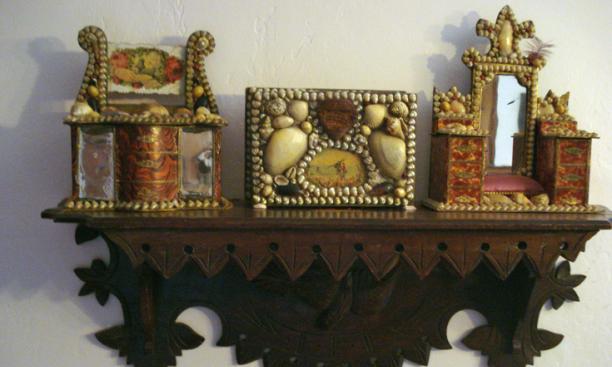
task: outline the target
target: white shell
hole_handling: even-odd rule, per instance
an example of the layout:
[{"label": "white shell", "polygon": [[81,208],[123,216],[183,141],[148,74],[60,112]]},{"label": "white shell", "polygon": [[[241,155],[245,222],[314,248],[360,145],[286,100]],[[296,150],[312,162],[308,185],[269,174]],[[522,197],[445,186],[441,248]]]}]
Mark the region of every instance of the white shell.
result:
[{"label": "white shell", "polygon": [[305,120],[308,116],[308,103],[304,101],[298,100],[292,100],[289,104],[287,111],[292,118],[296,121],[301,122]]},{"label": "white shell", "polygon": [[272,175],[277,175],[281,174],[290,167],[296,164],[306,152],[308,147],[308,136],[298,128],[294,127],[287,128],[275,131],[271,136],[265,150],[264,157],[264,167],[266,172]]},{"label": "white shell", "polygon": [[379,104],[371,104],[367,106],[366,105],[363,119],[368,126],[372,129],[378,128],[382,123],[386,115],[387,109],[385,105]]},{"label": "white shell", "polygon": [[511,21],[506,20],[502,25],[498,38],[500,53],[505,56],[510,55],[513,50],[513,29]]},{"label": "white shell", "polygon": [[386,134],[380,131],[375,131],[369,138],[370,154],[383,175],[396,179],[400,179],[405,169],[406,161],[406,147],[404,141],[398,138]]},{"label": "white shell", "polygon": [[84,102],[75,102],[71,108],[71,114],[75,116],[82,116],[90,114],[94,112],[94,110],[90,107],[88,103]]},{"label": "white shell", "polygon": [[272,126],[276,129],[280,129],[289,127],[293,125],[295,120],[291,117],[285,115],[281,115],[274,118],[272,122]]}]

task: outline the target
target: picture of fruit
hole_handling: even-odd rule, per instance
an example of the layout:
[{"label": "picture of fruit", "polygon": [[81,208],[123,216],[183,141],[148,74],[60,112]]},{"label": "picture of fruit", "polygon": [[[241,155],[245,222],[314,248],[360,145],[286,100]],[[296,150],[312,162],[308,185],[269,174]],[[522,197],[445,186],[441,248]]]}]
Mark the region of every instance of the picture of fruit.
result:
[{"label": "picture of fruit", "polygon": [[178,57],[163,49],[148,47],[133,47],[131,48],[126,46],[113,50],[110,57],[111,81],[111,87],[116,86],[119,92],[137,92],[141,93],[147,90],[155,92],[167,86],[174,86],[178,91],[178,84],[183,77],[184,71],[183,61]]}]

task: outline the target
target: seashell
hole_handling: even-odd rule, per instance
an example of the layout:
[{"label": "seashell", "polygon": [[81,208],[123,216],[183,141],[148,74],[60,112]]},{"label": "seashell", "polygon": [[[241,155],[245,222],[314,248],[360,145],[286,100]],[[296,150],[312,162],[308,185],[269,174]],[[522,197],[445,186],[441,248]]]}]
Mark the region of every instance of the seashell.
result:
[{"label": "seashell", "polygon": [[276,187],[276,191],[279,195],[290,196],[299,194],[300,190],[299,186],[295,184],[290,182],[285,176],[279,175],[275,176],[274,180]]},{"label": "seashell", "polygon": [[548,205],[550,204],[550,200],[548,195],[546,193],[542,193],[531,197],[531,202],[536,205]]},{"label": "seashell", "polygon": [[193,88],[192,93],[194,97],[196,99],[200,97],[204,94],[204,88],[202,85],[198,85]]},{"label": "seashell", "polygon": [[449,112],[451,109],[451,104],[447,101],[445,101],[441,103],[441,107],[442,111],[447,112]]},{"label": "seashell", "polygon": [[394,136],[403,140],[405,139],[402,129],[402,122],[400,118],[394,117],[387,117],[386,119],[385,117],[386,123],[386,131],[390,134],[388,135]]},{"label": "seashell", "polygon": [[270,101],[267,106],[267,111],[270,115],[274,116],[278,116],[284,114],[287,108],[286,102],[282,99],[281,98],[277,98],[275,99]]},{"label": "seashell", "polygon": [[490,204],[507,205],[514,205],[515,203],[508,197],[502,194],[490,193],[492,194],[487,194]]},{"label": "seashell", "polygon": [[388,135],[380,131],[374,131],[368,140],[370,149],[369,148],[371,156],[383,175],[396,179],[400,179],[405,169],[406,161],[406,147],[403,140],[393,136]]},{"label": "seashell", "polygon": [[507,19],[502,25],[501,29],[499,33],[498,38],[499,48],[501,55],[506,56],[510,55],[513,50],[513,30],[512,23]]},{"label": "seashell", "polygon": [[406,196],[406,190],[404,188],[400,187],[399,187],[395,189],[394,193],[396,197],[403,198]]},{"label": "seashell", "polygon": [[466,113],[466,109],[464,105],[460,101],[456,100],[453,100],[450,104],[451,110],[453,113],[462,114]]},{"label": "seashell", "polygon": [[531,201],[522,193],[518,192],[513,194],[512,195],[512,200],[516,203],[522,205],[532,205]]},{"label": "seashell", "polygon": [[273,183],[273,179],[271,175],[267,174],[263,174],[261,177],[261,181],[265,183],[266,184],[271,185]]},{"label": "seashell", "polygon": [[400,117],[404,118],[408,116],[409,112],[409,108],[408,107],[405,103],[400,101],[395,101],[397,102],[393,102],[389,108],[389,112],[394,116],[396,117]]},{"label": "seashell", "polygon": [[271,185],[265,185],[262,190],[261,193],[262,196],[267,197],[271,195],[273,191],[273,189]]},{"label": "seashell", "polygon": [[275,130],[268,126],[265,126],[260,129],[260,134],[263,139],[266,140],[271,136],[274,131]]},{"label": "seashell", "polygon": [[129,116],[129,113],[118,109],[118,108],[111,106],[107,106],[102,109],[102,115],[109,116]]},{"label": "seashell", "polygon": [[349,99],[332,99],[323,101],[319,104],[318,108],[319,122],[327,134],[334,139],[341,139],[351,128],[353,126],[355,117],[357,112],[354,104]]},{"label": "seashell", "polygon": [[554,107],[550,104],[542,104],[544,105],[540,105],[538,109],[538,115],[542,116],[551,115],[555,113],[555,111]]},{"label": "seashell", "polygon": [[308,136],[298,128],[295,127],[285,128],[286,129],[277,130],[271,135],[264,154],[264,166],[267,173],[274,175],[280,174],[290,167],[296,164],[306,152],[308,147]]},{"label": "seashell", "polygon": [[366,124],[372,129],[378,128],[382,123],[386,114],[387,110],[385,105],[379,104],[371,104],[367,106],[366,105],[363,119]]},{"label": "seashell", "polygon": [[300,126],[303,132],[307,133],[305,134],[309,134],[312,132],[313,128],[312,124],[310,122],[306,121],[303,121]]},{"label": "seashell", "polygon": [[387,194],[392,192],[394,188],[393,184],[389,182],[384,182],[375,186],[369,191],[369,195],[376,196],[386,195]]},{"label": "seashell", "polygon": [[367,137],[368,136],[371,134],[371,130],[369,126],[365,125],[362,125],[361,128],[361,133],[365,136]]},{"label": "seashell", "polygon": [[89,96],[93,98],[97,98],[99,95],[99,89],[94,85],[89,85],[87,88],[87,92]]},{"label": "seashell", "polygon": [[180,107],[174,111],[174,116],[177,117],[189,117],[193,116],[193,112],[189,109],[184,107]]},{"label": "seashell", "polygon": [[195,112],[196,115],[209,115],[210,113],[210,112],[207,108],[202,106],[203,107],[198,107]]},{"label": "seashell", "polygon": [[296,121],[301,122],[305,120],[308,116],[309,109],[308,108],[308,104],[306,101],[296,100],[292,100],[287,107],[287,111],[292,118]]},{"label": "seashell", "polygon": [[289,127],[293,125],[295,120],[291,117],[285,115],[281,115],[274,118],[272,122],[272,126],[276,129],[281,129]]},{"label": "seashell", "polygon": [[159,104],[149,104],[147,108],[147,112],[149,112],[154,115],[161,116],[169,116],[169,112],[167,108]]},{"label": "seashell", "polygon": [[291,167],[285,171],[285,176],[290,180],[291,180],[295,179],[297,174],[297,170],[296,166],[293,166]]},{"label": "seashell", "polygon": [[76,116],[83,116],[88,115],[94,112],[94,110],[90,107],[88,103],[84,102],[75,102],[71,108],[71,115]]},{"label": "seashell", "polygon": [[255,209],[260,209],[258,210],[265,209],[267,208],[266,204],[260,203],[253,205],[254,210]]}]

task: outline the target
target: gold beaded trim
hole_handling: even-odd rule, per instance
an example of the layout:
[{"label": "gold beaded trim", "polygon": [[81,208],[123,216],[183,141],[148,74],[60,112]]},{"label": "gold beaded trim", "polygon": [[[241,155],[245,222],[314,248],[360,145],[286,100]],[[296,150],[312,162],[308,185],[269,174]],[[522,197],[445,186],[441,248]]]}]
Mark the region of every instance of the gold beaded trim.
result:
[{"label": "gold beaded trim", "polygon": [[129,116],[125,115],[107,116],[93,114],[89,115],[80,116],[68,115],[63,122],[69,125],[74,124],[95,124],[99,123],[122,124],[136,124],[159,125],[192,125],[215,126],[227,126],[227,121],[217,114],[204,115],[204,118],[196,117],[150,116]]},{"label": "gold beaded trim", "polygon": [[603,207],[594,205],[538,205],[508,204],[504,205],[500,204],[490,205],[452,204],[442,203],[431,199],[427,199],[422,203],[426,206],[436,211],[449,212],[539,212],[562,213],[598,213],[604,211]]},{"label": "gold beaded trim", "polygon": [[59,206],[66,209],[73,210],[91,210],[102,211],[106,210],[110,211],[114,210],[125,211],[150,211],[168,211],[182,209],[192,209],[196,210],[207,209],[228,209],[234,206],[228,199],[222,197],[220,201],[212,199],[178,199],[171,201],[150,202],[138,201],[120,201],[77,199],[67,199],[61,202]]}]

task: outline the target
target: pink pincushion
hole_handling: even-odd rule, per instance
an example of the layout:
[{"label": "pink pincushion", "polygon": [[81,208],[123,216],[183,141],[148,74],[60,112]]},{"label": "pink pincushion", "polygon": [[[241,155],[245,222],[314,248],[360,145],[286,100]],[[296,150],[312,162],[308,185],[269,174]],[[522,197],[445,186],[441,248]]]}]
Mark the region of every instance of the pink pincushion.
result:
[{"label": "pink pincushion", "polygon": [[544,192],[543,188],[538,182],[531,178],[525,176],[500,174],[490,174],[485,176],[484,183],[484,192],[520,192],[531,195],[538,194]]}]

